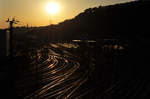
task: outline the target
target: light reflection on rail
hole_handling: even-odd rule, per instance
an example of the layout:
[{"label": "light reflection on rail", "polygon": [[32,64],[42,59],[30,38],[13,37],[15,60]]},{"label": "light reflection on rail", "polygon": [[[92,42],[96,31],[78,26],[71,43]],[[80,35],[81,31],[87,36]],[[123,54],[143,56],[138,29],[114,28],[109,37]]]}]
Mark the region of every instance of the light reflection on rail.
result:
[{"label": "light reflection on rail", "polygon": [[[91,71],[89,70],[85,70],[84,72],[79,70],[80,66],[80,63],[74,60],[72,53],[66,52],[70,54],[67,55],[66,53],[64,56],[58,53],[54,53],[56,52],[50,49],[49,50],[49,54],[48,59],[39,64],[38,65],[38,72],[40,75],[39,80],[39,84],[44,85],[37,90],[31,94],[25,97],[24,99],[49,99],[53,98],[58,99],[65,99],[76,98],[72,96],[74,95],[72,94],[77,93],[77,89],[84,83],[86,82]],[[58,45],[54,45],[53,43],[53,46],[60,46]],[[78,98],[82,96],[83,95],[79,95]]]}]

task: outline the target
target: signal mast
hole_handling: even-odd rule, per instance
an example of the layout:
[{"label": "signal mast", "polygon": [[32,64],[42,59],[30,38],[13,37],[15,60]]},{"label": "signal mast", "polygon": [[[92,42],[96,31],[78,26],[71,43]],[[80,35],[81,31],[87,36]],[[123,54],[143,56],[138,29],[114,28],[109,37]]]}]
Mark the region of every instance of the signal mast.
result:
[{"label": "signal mast", "polygon": [[8,22],[9,22],[9,27],[8,31],[9,29],[10,38],[9,42],[10,46],[9,50],[10,54],[10,57],[13,57],[13,24],[16,24],[20,21],[18,21],[14,18],[13,17],[11,21],[9,18],[5,21]]}]

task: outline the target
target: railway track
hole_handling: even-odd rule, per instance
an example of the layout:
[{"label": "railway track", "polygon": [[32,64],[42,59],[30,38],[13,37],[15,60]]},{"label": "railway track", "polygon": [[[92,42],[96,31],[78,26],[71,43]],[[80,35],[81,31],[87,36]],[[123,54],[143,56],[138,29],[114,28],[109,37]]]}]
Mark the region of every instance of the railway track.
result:
[{"label": "railway track", "polygon": [[[38,84],[38,88],[33,92],[29,94],[24,94],[24,99],[54,99],[52,98],[59,99],[71,99],[76,97],[76,98],[78,97],[78,99],[82,97],[84,95],[79,95],[80,91],[79,90],[82,85],[87,81],[89,76],[93,69],[89,70],[91,69],[84,70],[84,71],[80,69],[80,63],[75,59],[76,57],[67,51],[62,55],[63,52],[65,51],[63,50],[62,49],[62,53],[61,53],[55,52],[56,51],[49,48],[46,49],[49,49],[48,56],[47,58],[41,60],[40,58],[42,58],[42,55],[38,54],[40,55],[39,60],[38,64],[36,64],[37,60],[35,60],[32,62],[31,63],[31,67],[33,64],[36,65],[36,68],[34,68],[36,71],[36,77],[30,76],[32,73],[28,72],[27,72],[24,74],[26,78],[19,81],[17,83],[20,88],[20,90],[23,90],[23,88],[27,88],[33,86],[30,84],[24,83],[28,81],[28,80],[32,80],[33,78],[37,78],[32,82],[36,82],[33,84]],[[84,90],[84,94],[88,94],[88,90]],[[75,96],[75,94],[78,94],[79,96]],[[32,72],[33,68],[32,67],[31,72]],[[81,92],[83,92],[82,89]],[[27,87],[25,86],[29,86]],[[23,94],[23,91],[22,92]]]}]

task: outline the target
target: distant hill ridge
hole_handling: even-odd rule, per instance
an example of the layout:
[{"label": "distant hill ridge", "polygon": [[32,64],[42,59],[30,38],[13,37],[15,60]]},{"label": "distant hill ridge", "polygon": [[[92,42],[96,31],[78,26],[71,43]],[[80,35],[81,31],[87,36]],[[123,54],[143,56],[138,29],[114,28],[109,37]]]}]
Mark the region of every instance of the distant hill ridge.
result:
[{"label": "distant hill ridge", "polygon": [[105,6],[101,6],[93,8],[89,8],[75,17],[75,18],[67,20],[56,25],[52,25],[48,26],[35,28],[29,31],[28,32],[29,35],[35,35],[43,39],[45,38],[50,39],[78,39],[83,37],[90,38],[100,38],[117,36],[120,37],[129,37],[131,38],[137,36],[148,36],[148,35],[150,31],[150,17],[149,13],[150,5],[150,1],[140,0],[142,1],[136,1],[120,4]]}]

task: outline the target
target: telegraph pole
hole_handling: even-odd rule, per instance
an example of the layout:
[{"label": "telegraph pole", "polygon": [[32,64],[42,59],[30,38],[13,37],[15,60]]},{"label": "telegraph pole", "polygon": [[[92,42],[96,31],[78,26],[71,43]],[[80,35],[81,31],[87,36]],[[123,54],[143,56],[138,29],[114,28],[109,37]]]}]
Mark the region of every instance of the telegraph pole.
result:
[{"label": "telegraph pole", "polygon": [[15,18],[11,18],[13,19],[11,20],[8,18],[6,22],[9,22],[9,28],[10,38],[9,42],[10,46],[9,50],[10,54],[10,57],[13,57],[13,24],[16,24],[20,21],[16,21]]}]

